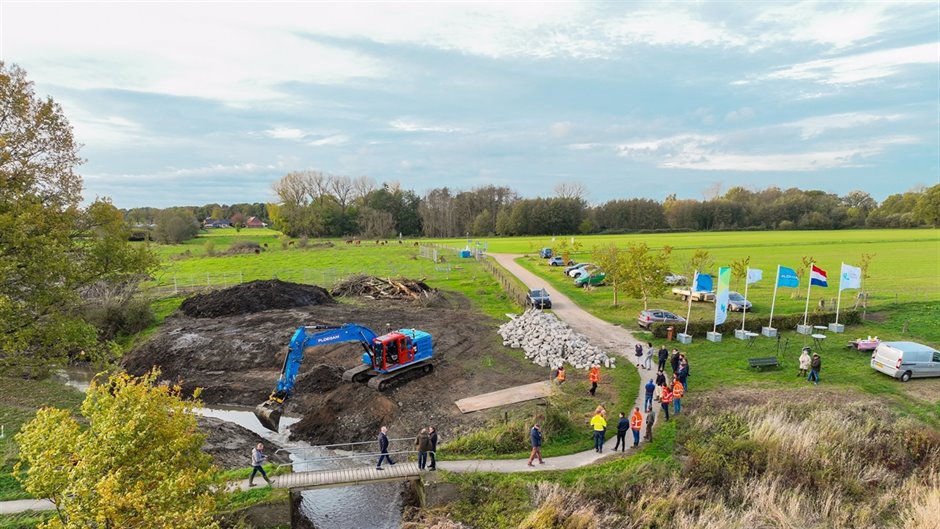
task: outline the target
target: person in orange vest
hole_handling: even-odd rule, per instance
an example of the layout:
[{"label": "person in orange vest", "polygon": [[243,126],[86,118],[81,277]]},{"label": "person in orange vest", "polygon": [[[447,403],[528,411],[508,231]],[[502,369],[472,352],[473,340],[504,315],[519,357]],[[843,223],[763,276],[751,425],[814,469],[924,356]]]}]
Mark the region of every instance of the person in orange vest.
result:
[{"label": "person in orange vest", "polygon": [[669,418],[669,406],[672,401],[673,397],[672,391],[670,389],[668,384],[664,384],[661,389],[661,405],[667,421]]},{"label": "person in orange vest", "polygon": [[635,407],[635,408],[630,418],[630,426],[633,434],[634,442],[633,447],[635,448],[639,446],[640,433],[643,423],[643,418],[641,413],[639,407]]},{"label": "person in orange vest", "polygon": [[556,372],[555,383],[560,386],[565,382],[566,376],[564,366],[559,366]]},{"label": "person in orange vest", "polygon": [[681,408],[681,399],[684,394],[684,387],[681,382],[678,377],[674,377],[673,388],[673,393],[674,415],[679,415]]},{"label": "person in orange vest", "polygon": [[589,380],[591,383],[590,396],[595,396],[596,391],[599,381],[599,371],[600,373],[599,365],[594,364],[589,371]]}]

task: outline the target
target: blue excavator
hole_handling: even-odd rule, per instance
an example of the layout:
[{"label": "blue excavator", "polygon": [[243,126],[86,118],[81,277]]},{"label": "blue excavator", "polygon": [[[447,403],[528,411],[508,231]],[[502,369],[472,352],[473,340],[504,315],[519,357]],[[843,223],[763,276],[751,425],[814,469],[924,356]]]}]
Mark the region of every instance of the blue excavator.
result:
[{"label": "blue excavator", "polygon": [[290,341],[277,385],[267,401],[256,407],[255,414],[264,427],[277,432],[285,401],[291,396],[306,350],[319,346],[343,343],[360,343],[364,350],[360,365],[343,372],[343,381],[365,383],[380,392],[401,383],[430,373],[434,367],[431,361],[433,354],[431,334],[413,329],[401,329],[379,336],[369,328],[354,324],[345,324],[337,327],[315,326],[303,326],[297,329]]}]

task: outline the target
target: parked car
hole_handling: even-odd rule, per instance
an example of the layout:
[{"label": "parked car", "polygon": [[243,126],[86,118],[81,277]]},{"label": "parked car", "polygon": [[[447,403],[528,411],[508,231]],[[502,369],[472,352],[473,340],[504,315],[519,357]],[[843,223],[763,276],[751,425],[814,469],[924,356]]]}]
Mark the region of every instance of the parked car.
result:
[{"label": "parked car", "polygon": [[573,272],[577,271],[589,266],[594,266],[590,263],[578,263],[567,267],[564,269],[564,273],[569,276],[574,277]]},{"label": "parked car", "polygon": [[749,313],[752,309],[752,303],[744,298],[740,293],[734,291],[730,291],[729,294],[728,309],[731,311],[743,312],[745,307]]},{"label": "parked car", "polygon": [[574,280],[575,286],[585,287],[589,285],[595,286],[603,284],[606,278],[606,273],[599,271],[595,271],[595,272],[582,275]]},{"label": "parked car", "polygon": [[553,252],[551,248],[542,248],[540,251],[540,257],[546,259],[550,258],[553,256]]},{"label": "parked car", "polygon": [[692,291],[691,287],[685,286],[687,287],[677,287],[672,289],[673,294],[680,296],[683,301],[688,300],[691,295],[692,301],[705,301],[714,302],[716,293],[712,292]]},{"label": "parked car", "polygon": [[543,288],[541,289],[534,289],[529,291],[526,297],[526,306],[529,307],[541,309],[550,309],[552,306],[551,300],[548,292]]},{"label": "parked car", "polygon": [[556,256],[549,259],[548,264],[551,266],[564,266],[568,265],[569,266],[573,264],[573,261],[568,261],[567,264],[561,256]]},{"label": "parked car", "polygon": [[688,281],[684,275],[672,274],[667,274],[664,279],[664,283],[668,285],[686,285]]},{"label": "parked car", "polygon": [[583,267],[575,269],[568,273],[569,276],[576,280],[587,275],[599,272],[601,271],[600,268],[595,265],[591,264],[587,264]]},{"label": "parked car", "polygon": [[922,344],[906,341],[897,342],[881,342],[872,354],[870,366],[874,369],[905,382],[916,377],[940,377],[940,352],[933,348]]},{"label": "parked car", "polygon": [[649,330],[652,324],[657,322],[678,323],[684,323],[686,319],[668,311],[660,309],[648,309],[640,312],[638,318],[638,323],[640,327]]}]

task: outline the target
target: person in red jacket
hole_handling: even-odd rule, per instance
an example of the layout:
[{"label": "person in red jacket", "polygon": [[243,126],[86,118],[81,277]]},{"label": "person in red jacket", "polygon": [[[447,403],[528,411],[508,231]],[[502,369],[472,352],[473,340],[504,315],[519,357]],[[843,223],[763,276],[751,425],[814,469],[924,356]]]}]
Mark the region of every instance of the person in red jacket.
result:
[{"label": "person in red jacket", "polygon": [[639,445],[640,433],[643,423],[643,418],[641,413],[639,407],[635,407],[635,408],[630,418],[630,426],[633,434],[634,442],[633,447],[635,448]]},{"label": "person in red jacket", "polygon": [[589,371],[589,380],[591,383],[590,395],[594,397],[599,381],[599,372],[600,370],[598,365],[593,365]]},{"label": "person in red jacket", "polygon": [[670,389],[668,384],[664,384],[661,389],[661,405],[667,421],[669,418],[669,410],[670,404],[673,399],[673,394]]}]

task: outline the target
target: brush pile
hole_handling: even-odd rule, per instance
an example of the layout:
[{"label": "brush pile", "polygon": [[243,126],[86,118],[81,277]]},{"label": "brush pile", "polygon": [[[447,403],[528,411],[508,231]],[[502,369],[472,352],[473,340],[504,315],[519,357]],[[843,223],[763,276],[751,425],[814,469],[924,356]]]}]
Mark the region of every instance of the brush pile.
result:
[{"label": "brush pile", "polygon": [[334,297],[360,297],[368,299],[386,299],[419,301],[431,299],[437,295],[437,291],[429,286],[421,280],[414,280],[406,278],[382,278],[365,275],[354,275],[342,281],[333,288],[331,292]]}]

